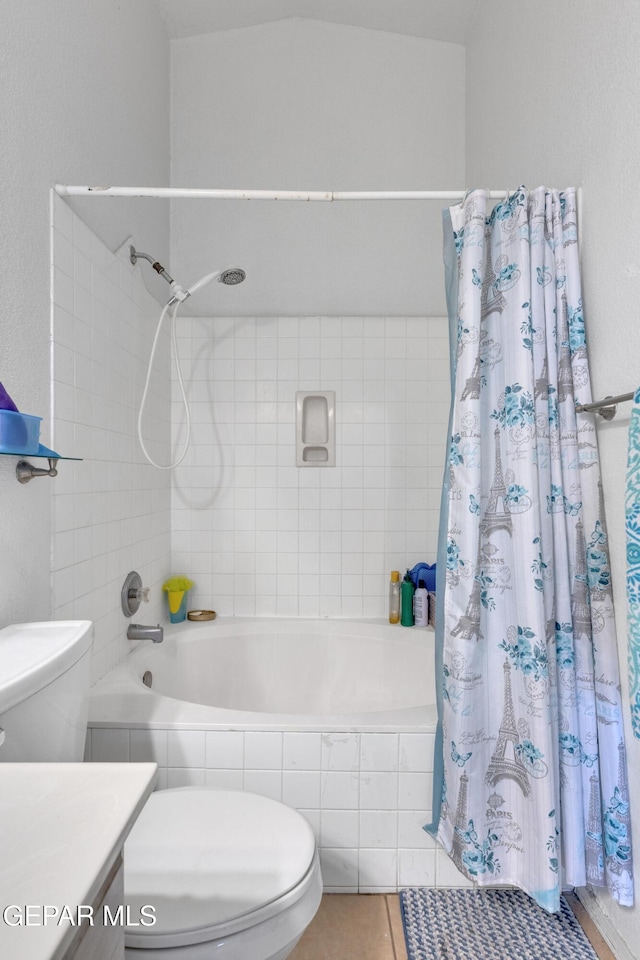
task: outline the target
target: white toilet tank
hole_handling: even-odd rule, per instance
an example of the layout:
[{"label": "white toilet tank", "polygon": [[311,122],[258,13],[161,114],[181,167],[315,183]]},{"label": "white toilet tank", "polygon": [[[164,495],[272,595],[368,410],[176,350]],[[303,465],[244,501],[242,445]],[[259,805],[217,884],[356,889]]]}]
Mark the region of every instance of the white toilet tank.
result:
[{"label": "white toilet tank", "polygon": [[85,743],[90,679],[90,656],[93,633],[92,621],[57,621],[16,624],[0,629],[0,762],[64,761],[69,762],[82,761]]}]

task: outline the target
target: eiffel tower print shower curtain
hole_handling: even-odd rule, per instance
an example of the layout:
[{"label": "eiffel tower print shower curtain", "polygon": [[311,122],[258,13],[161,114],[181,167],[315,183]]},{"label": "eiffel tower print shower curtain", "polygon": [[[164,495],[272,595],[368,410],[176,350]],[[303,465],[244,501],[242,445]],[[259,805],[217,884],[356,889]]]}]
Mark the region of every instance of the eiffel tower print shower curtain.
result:
[{"label": "eiffel tower print shower curtain", "polygon": [[612,593],[594,414],[576,412],[575,404],[591,400],[579,267],[575,190],[551,191],[541,187],[529,193],[522,187],[492,208],[484,190],[471,191],[462,203],[445,212],[445,252],[451,249],[449,303],[452,332],[452,404],[439,553],[437,648],[441,679],[436,760],[443,773],[434,790],[434,830],[459,869],[479,885],[512,884],[523,889],[548,911],[558,911],[562,886],[605,885],[619,903],[631,906],[633,893],[629,803]]}]

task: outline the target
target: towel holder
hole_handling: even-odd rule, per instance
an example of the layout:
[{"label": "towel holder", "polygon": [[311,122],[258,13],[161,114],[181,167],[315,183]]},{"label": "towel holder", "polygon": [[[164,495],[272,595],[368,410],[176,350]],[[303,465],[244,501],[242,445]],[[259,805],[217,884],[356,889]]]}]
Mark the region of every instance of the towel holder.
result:
[{"label": "towel holder", "polygon": [[49,469],[37,467],[26,460],[20,460],[16,466],[16,477],[21,484],[25,484],[34,478],[47,476],[54,477],[58,476],[57,466],[58,458],[48,458]]}]

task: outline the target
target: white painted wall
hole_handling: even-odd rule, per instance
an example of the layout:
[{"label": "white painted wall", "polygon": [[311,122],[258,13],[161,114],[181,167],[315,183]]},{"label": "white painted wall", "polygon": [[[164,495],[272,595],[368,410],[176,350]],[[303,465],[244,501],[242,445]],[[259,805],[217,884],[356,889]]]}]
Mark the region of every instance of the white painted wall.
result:
[{"label": "white painted wall", "polygon": [[[3,139],[0,154],[0,248],[2,309],[0,313],[0,378],[22,411],[43,416],[43,440],[51,441],[49,409],[50,369],[49,190],[55,182],[168,182],[168,41],[152,0],[117,5],[109,0],[34,0],[24,5],[2,0],[0,42],[0,127]],[[1,583],[0,624],[51,616],[50,577],[51,479],[38,480],[22,487],[15,479],[15,458],[0,458],[0,579]],[[78,206],[113,249],[131,232],[167,250],[167,208],[118,201],[109,206],[96,200]]]},{"label": "white painted wall", "polygon": [[[467,51],[467,178],[469,185],[584,185],[583,243],[582,254],[585,308],[594,394],[598,397],[633,390],[640,382],[640,325],[638,320],[640,288],[640,109],[639,10],[634,0],[619,0],[614,13],[600,4],[550,0],[520,6],[516,17],[510,0],[485,0]],[[627,433],[630,407],[626,404],[612,423],[598,422],[606,510],[610,537],[623,690],[627,700],[626,663],[624,496]],[[627,742],[636,861],[640,863],[640,746],[627,727]],[[638,956],[638,909],[621,909],[603,894],[598,899],[633,956]],[[640,888],[640,871],[636,870],[636,887]]]},{"label": "white painted wall", "polygon": [[[459,45],[305,20],[292,20],[172,41],[172,183],[176,186],[356,190],[464,188],[464,48]],[[443,315],[440,202],[295,203],[220,201],[175,201],[172,205],[172,268],[184,285],[227,263],[240,263],[247,271],[247,281],[237,289],[214,285],[199,293],[193,309],[197,314],[302,316],[335,315]]]}]

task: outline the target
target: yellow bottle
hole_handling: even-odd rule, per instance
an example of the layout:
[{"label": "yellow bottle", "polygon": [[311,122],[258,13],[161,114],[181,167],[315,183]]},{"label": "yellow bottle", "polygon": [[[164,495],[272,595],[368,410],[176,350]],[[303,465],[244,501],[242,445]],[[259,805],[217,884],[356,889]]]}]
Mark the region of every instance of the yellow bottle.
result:
[{"label": "yellow bottle", "polygon": [[400,575],[399,571],[395,570],[391,572],[391,578],[389,588],[389,623],[394,624],[399,623],[400,617]]}]

